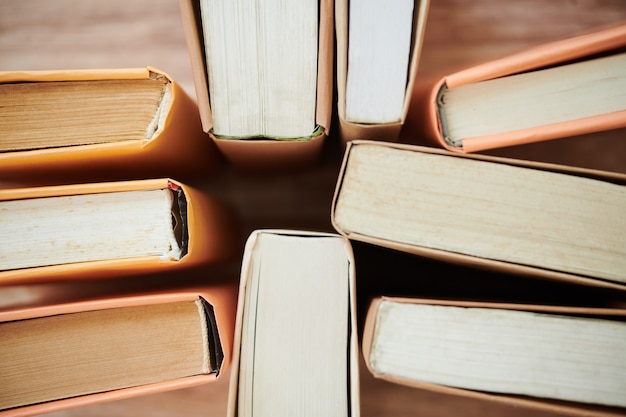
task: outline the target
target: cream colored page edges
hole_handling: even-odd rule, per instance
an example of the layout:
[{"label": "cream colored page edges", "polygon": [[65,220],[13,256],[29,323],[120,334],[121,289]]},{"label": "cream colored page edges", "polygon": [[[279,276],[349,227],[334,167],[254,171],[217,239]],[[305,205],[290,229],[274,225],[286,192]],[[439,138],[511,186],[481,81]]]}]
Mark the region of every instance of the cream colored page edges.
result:
[{"label": "cream colored page edges", "polygon": [[620,111],[626,108],[626,53],[583,62],[568,66],[556,67],[541,71],[530,72],[451,88],[444,93],[444,105],[445,117],[449,135],[452,140],[460,140],[547,125]]},{"label": "cream colored page edges", "polygon": [[5,242],[0,249],[0,269],[5,270],[99,260],[129,258],[143,256],[156,256],[167,260],[180,258],[180,249],[174,234],[171,212],[173,198],[169,189],[116,192],[4,201],[0,203],[0,241]]},{"label": "cream colored page edges", "polygon": [[348,410],[348,368],[349,266],[343,239],[328,237],[308,237],[279,235],[264,233],[258,236],[246,301],[239,380],[239,392],[238,415],[292,416],[306,410],[315,410],[319,415],[345,417]]},{"label": "cream colored page edges", "polygon": [[517,311],[477,308],[468,308],[398,303],[383,301],[379,306],[372,348],[369,360],[374,372],[439,384],[484,391],[526,395],[626,407],[626,323],[594,319],[579,319],[563,316]]},{"label": "cream colored page edges", "polygon": [[346,121],[358,123],[388,123],[399,122],[402,117],[407,81],[412,34],[413,0],[397,0],[385,2],[362,0],[351,0],[349,9],[348,70],[346,92]]},{"label": "cream colored page edges", "polygon": [[204,0],[200,2],[207,61],[207,74],[209,85],[209,95],[214,124],[213,131],[218,136],[240,137],[261,136],[283,138],[309,137],[315,129],[318,39],[318,2],[314,0],[291,2],[281,2],[273,0],[248,0],[226,1]]},{"label": "cream colored page edges", "polygon": [[626,197],[625,187],[594,180],[449,156],[441,156],[374,145],[360,144],[352,147],[335,207],[335,223],[344,231],[413,245],[446,250],[484,258],[540,267],[623,282],[626,269]]}]

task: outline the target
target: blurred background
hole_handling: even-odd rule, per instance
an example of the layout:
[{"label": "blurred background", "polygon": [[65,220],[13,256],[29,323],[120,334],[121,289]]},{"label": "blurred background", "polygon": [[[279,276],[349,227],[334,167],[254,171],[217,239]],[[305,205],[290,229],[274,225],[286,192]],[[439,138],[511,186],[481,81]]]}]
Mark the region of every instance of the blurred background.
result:
[{"label": "blurred background", "polygon": [[[167,73],[195,98],[191,69],[177,0],[2,0],[0,4],[0,70],[29,70],[87,68],[116,68],[153,66]],[[431,0],[418,77],[446,73],[546,42],[580,34],[626,21],[626,1],[619,0]],[[209,178],[198,178],[198,184],[231,204],[241,222],[241,241],[257,228],[288,228],[331,231],[330,206],[343,151],[331,127],[331,133],[318,166],[301,172],[261,175],[242,174],[226,166]],[[361,414],[366,417],[379,416],[496,416],[527,415],[527,411],[481,401],[447,397],[439,394],[420,391],[374,380],[363,367],[361,373]],[[226,411],[228,375],[219,382],[200,387],[80,408],[52,414],[56,416],[108,416],[112,415],[155,416],[224,416]],[[626,173],[626,130],[601,133],[487,152],[491,154],[616,171]],[[365,306],[367,291],[395,291],[399,282],[424,278],[421,282],[442,283],[433,290],[464,288],[461,283],[443,283],[442,276],[456,271],[441,272],[440,266],[418,259],[406,259],[398,255],[356,245],[358,276],[376,283],[360,287],[359,309]],[[534,292],[533,283],[523,282],[501,289],[506,292]],[[416,138],[409,125],[403,135],[403,141],[411,141]],[[571,296],[585,298],[584,294],[576,293]]]}]

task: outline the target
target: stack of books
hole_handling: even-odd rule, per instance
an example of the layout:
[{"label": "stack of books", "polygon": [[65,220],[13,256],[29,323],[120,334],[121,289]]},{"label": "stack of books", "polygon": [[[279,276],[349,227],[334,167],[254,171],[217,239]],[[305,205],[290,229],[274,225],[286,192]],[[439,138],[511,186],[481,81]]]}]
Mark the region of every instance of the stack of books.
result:
[{"label": "stack of books", "polygon": [[236,237],[238,222],[229,206],[216,197],[177,179],[215,170],[219,156],[203,133],[195,102],[166,74],[154,68],[119,70],[86,70],[10,72],[2,73],[0,118],[3,126],[0,176],[12,185],[0,190],[0,241],[0,284],[3,295],[0,313],[0,413],[28,415],[210,382],[219,378],[231,361],[237,290],[225,266],[236,259],[239,247]]},{"label": "stack of books", "polygon": [[[288,5],[274,0],[179,0],[193,75],[197,103],[167,73],[155,68],[90,70],[12,71],[0,72],[0,242],[0,415],[33,415],[208,383],[228,377],[228,416],[279,416],[312,415],[358,417],[362,410],[360,372],[416,390],[461,398],[473,398],[531,412],[594,416],[626,415],[626,174],[488,155],[484,151],[626,127],[626,24],[602,29],[527,49],[506,57],[428,79],[417,78],[430,1],[307,0]],[[343,153],[327,218],[332,231],[266,227],[250,230],[244,243],[236,210],[204,186],[225,164],[243,172],[296,172],[319,164],[324,144],[337,138]],[[408,122],[420,130],[409,139],[402,135]],[[396,286],[389,275],[400,268],[404,285]],[[337,114],[337,135],[329,135],[332,115]]]}]

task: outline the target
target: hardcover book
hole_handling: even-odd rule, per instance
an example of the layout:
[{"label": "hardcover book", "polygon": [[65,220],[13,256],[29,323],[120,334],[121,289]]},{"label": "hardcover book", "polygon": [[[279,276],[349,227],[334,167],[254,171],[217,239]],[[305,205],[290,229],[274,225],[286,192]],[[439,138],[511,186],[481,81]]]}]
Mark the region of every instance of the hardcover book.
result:
[{"label": "hardcover book", "polygon": [[[205,280],[202,285],[157,290],[145,288],[126,293],[114,290],[116,283],[108,281],[107,287],[89,295],[86,289],[93,281],[72,286],[63,286],[63,290],[43,285],[7,287],[0,288],[0,359],[0,415],[27,416],[209,383],[221,377],[230,364],[237,291],[233,282]],[[25,292],[38,293],[28,302],[24,304],[6,302],[5,293],[21,288]]]},{"label": "hardcover book", "polygon": [[413,298],[379,297],[372,302],[367,316],[363,338],[363,353],[367,367],[374,376],[391,382],[450,395],[493,401],[532,411],[550,411],[561,415],[592,416],[623,416],[625,406],[626,380],[623,368],[626,337],[626,310],[614,308],[588,308],[441,300]]},{"label": "hardcover book", "polygon": [[[332,110],[334,47],[334,13],[332,0],[297,2],[282,8],[277,2],[252,0],[238,3],[219,1],[179,0],[203,128],[208,133],[227,160],[240,169],[249,171],[297,169],[314,165],[318,162],[324,140],[329,133]],[[239,13],[237,8],[247,9],[251,13]],[[289,127],[298,120],[300,127]]]},{"label": "hardcover book", "polygon": [[170,179],[156,179],[0,190],[0,241],[5,242],[0,251],[0,284],[8,283],[125,277],[185,269],[219,263],[233,261],[238,251],[237,220],[227,205],[205,192]]},{"label": "hardcover book", "polygon": [[332,209],[331,220],[336,230],[349,238],[437,259],[491,269],[624,290],[626,263],[626,219],[622,208],[626,203],[625,176],[621,174],[496,157],[451,152],[439,149],[374,141],[353,141],[348,145],[337,183]]},{"label": "hardcover book", "polygon": [[357,343],[353,255],[348,240],[338,235],[312,232],[280,230],[256,230],[250,236],[245,247],[242,265],[237,318],[235,331],[233,364],[229,395],[229,416],[287,416],[311,414],[329,416],[359,416],[358,352]]},{"label": "hardcover book", "polygon": [[113,181],[174,176],[182,180],[213,171],[219,163],[219,153],[202,129],[196,104],[175,81],[154,67],[125,69],[26,71],[0,72],[0,123],[4,127],[0,137],[0,183],[3,187],[75,183],[79,171],[81,182]]},{"label": "hardcover book", "polygon": [[416,128],[412,134],[418,135],[433,144],[458,152],[474,152],[626,127],[626,56],[623,51],[626,46],[626,24],[617,26],[533,47],[508,56],[459,71],[443,75],[434,80],[422,80],[416,86],[412,114]]},{"label": "hardcover book", "polygon": [[335,4],[336,11],[337,61],[337,78],[339,133],[344,143],[356,139],[369,139],[389,141],[398,140],[406,118],[417,74],[430,0],[381,2],[362,0],[357,1],[337,0]]}]

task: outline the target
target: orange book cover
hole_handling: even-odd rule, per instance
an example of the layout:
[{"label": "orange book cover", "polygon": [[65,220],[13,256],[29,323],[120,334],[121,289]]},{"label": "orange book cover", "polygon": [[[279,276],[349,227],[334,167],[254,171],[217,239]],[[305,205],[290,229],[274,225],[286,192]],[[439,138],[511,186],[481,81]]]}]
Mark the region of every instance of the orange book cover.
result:
[{"label": "orange book cover", "polygon": [[[189,387],[212,382],[223,376],[231,364],[233,334],[237,297],[236,276],[212,276],[208,274],[202,283],[175,286],[170,283],[159,287],[126,289],[114,280],[91,281],[80,285],[59,285],[55,284],[4,286],[0,290],[0,322],[4,322],[107,309],[197,300],[201,297],[211,306],[214,319],[211,325],[221,348],[221,359],[217,358],[218,367],[214,372],[171,379],[152,383],[81,395],[7,409],[0,411],[0,415],[13,416],[29,416],[77,407]],[[20,292],[23,296],[28,294],[30,298],[26,303],[19,303],[12,297]],[[92,282],[95,287],[90,290]]]},{"label": "orange book cover", "polygon": [[[182,191],[185,202],[181,204],[186,212],[181,218],[187,231],[186,246],[186,253],[177,260],[163,258],[159,255],[65,263],[54,265],[0,270],[0,284],[4,285],[25,282],[29,283],[71,280],[87,280],[103,278],[139,276],[174,271],[185,271],[204,266],[235,261],[239,248],[238,221],[231,210],[226,204],[201,190],[170,179],[143,180],[80,184],[0,190],[0,202],[37,198],[64,196],[76,196],[125,191],[142,191],[168,188],[177,192]],[[7,241],[6,248],[1,255],[9,259],[11,255],[10,241]]]},{"label": "orange book cover", "polygon": [[493,393],[450,386],[389,374],[382,374],[373,369],[371,361],[372,346],[375,342],[378,311],[380,304],[385,301],[404,304],[417,304],[447,306],[467,308],[488,308],[517,311],[523,311],[561,315],[571,315],[624,320],[626,312],[623,308],[576,307],[549,305],[535,305],[507,303],[449,300],[380,296],[371,300],[365,319],[362,340],[362,351],[366,366],[374,377],[394,383],[447,395],[460,396],[485,401],[494,401],[517,408],[523,408],[531,412],[550,412],[561,415],[604,417],[623,415],[623,408],[580,403],[570,401],[545,399],[527,396],[508,394]]},{"label": "orange book cover", "polygon": [[393,142],[398,140],[407,117],[412,90],[416,80],[429,7],[429,0],[417,1],[413,17],[412,49],[410,57],[407,84],[402,116],[398,122],[385,124],[365,124],[346,121],[346,93],[348,62],[348,32],[349,0],[335,0],[337,51],[337,107],[339,122],[339,134],[343,143],[353,140],[364,139],[389,141]]},{"label": "orange book cover", "polygon": [[324,0],[319,3],[319,25],[316,124],[322,128],[321,132],[310,139],[296,141],[263,139],[245,140],[216,138],[212,133],[213,122],[209,98],[210,94],[208,86],[206,61],[200,16],[199,0],[179,0],[186,40],[188,48],[199,110],[203,128],[211,137],[221,152],[229,162],[239,169],[249,171],[298,169],[315,165],[319,160],[324,141],[329,134],[332,110],[332,99],[334,83],[333,69],[334,59],[334,13],[332,0]]},{"label": "orange book cover", "polygon": [[[435,155],[439,155],[507,165],[543,171],[566,174],[600,180],[622,185],[626,183],[626,175],[618,173],[568,166],[484,155],[457,153],[442,149],[405,144],[363,140],[348,143],[338,177],[331,208],[331,223],[336,231],[349,239],[450,263],[493,271],[541,278],[596,287],[615,289],[622,292],[626,288],[622,282],[599,279],[584,275],[554,270],[545,268],[472,255],[468,252],[452,251],[408,243],[399,239],[388,239],[358,230],[346,230],[337,220],[338,204],[342,195],[344,179],[348,170],[349,161],[354,148],[363,145],[370,145]],[[416,189],[416,194],[421,191]]]},{"label": "orange book cover", "polygon": [[416,83],[410,112],[412,136],[429,143],[457,152],[477,152],[491,149],[518,145],[626,127],[626,110],[581,119],[500,133],[461,139],[461,146],[454,145],[444,139],[438,103],[440,92],[445,85],[450,89],[510,75],[526,73],[541,69],[555,67],[594,56],[609,54],[614,51],[623,51],[626,46],[626,23],[573,37],[536,46],[499,59]]},{"label": "orange book cover", "polygon": [[[143,178],[174,177],[184,180],[215,169],[219,161],[219,155],[214,145],[203,131],[196,104],[178,84],[162,71],[149,67],[147,68],[71,70],[29,71],[14,71],[0,72],[0,84],[35,83],[57,83],[61,89],[64,82],[122,80],[164,79],[166,89],[161,104],[162,109],[158,127],[150,140],[128,140],[106,143],[95,143],[82,145],[9,151],[0,153],[0,186],[5,187],[75,183],[79,172],[80,182],[90,182],[128,180]],[[110,131],[115,131],[116,120],[107,120],[111,125]],[[134,118],[128,115],[129,120]]]}]

